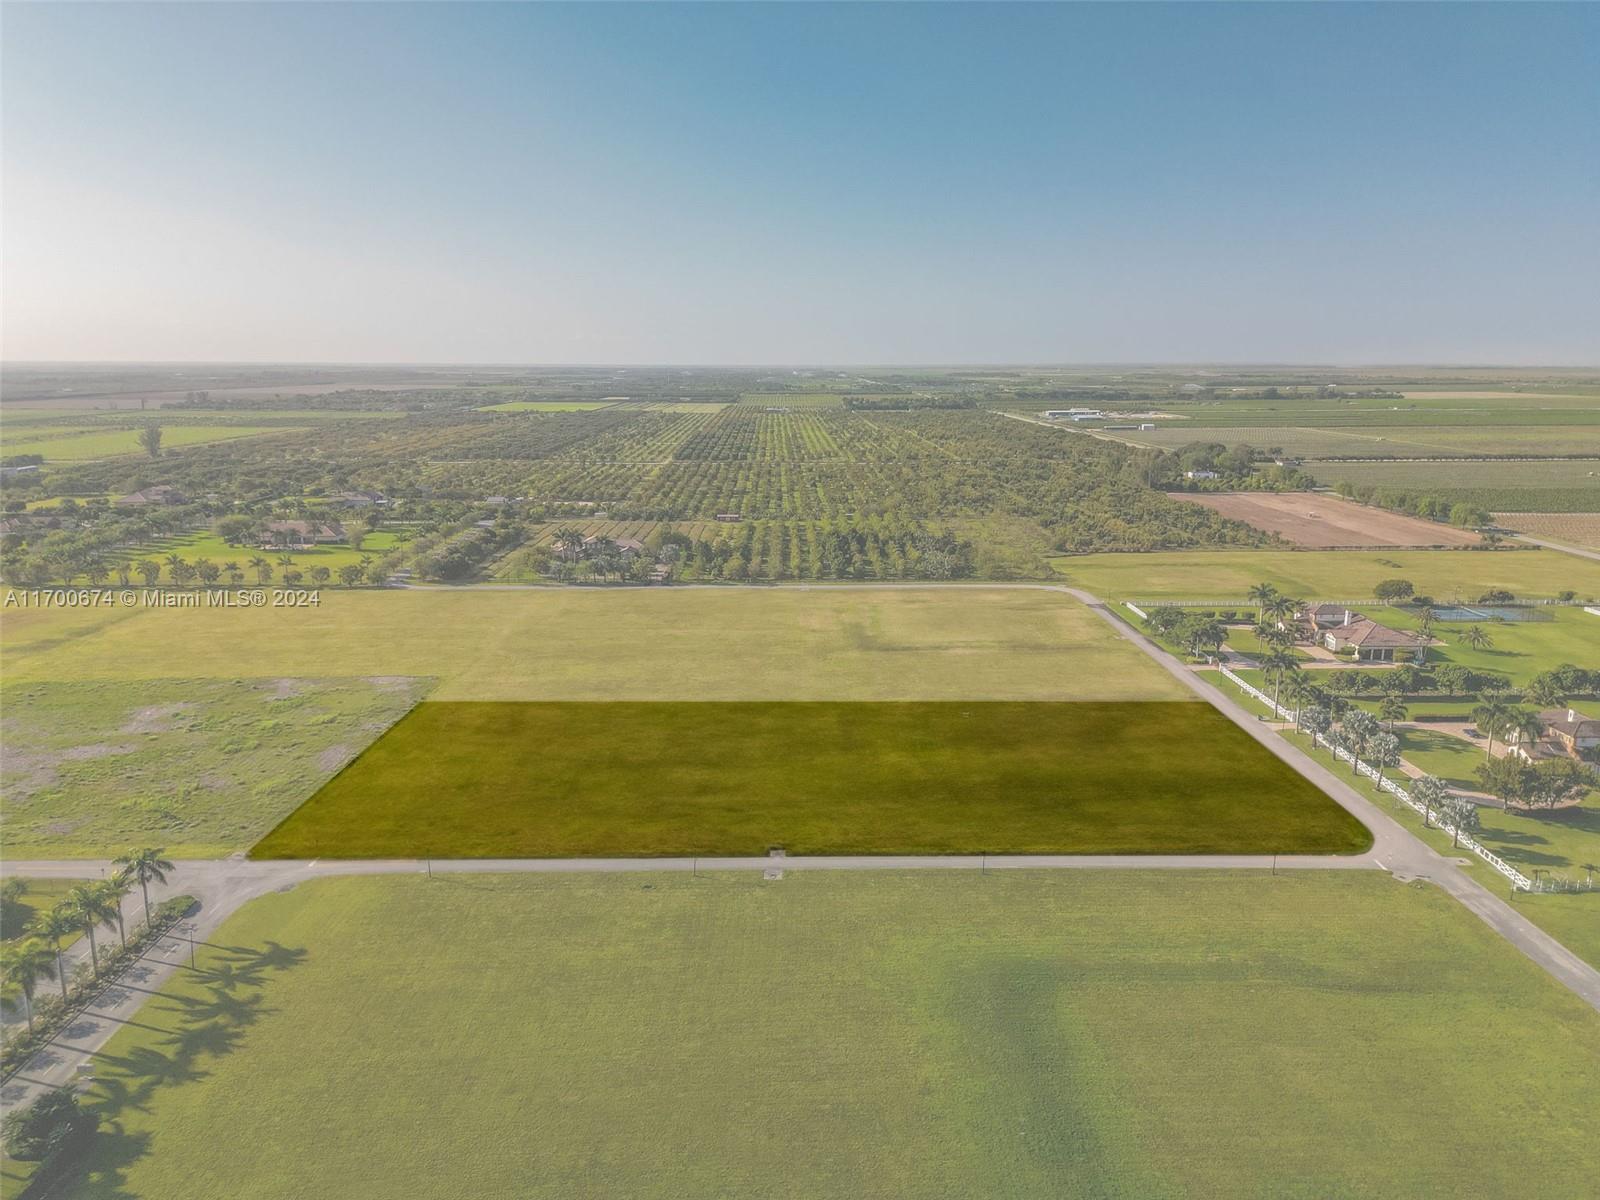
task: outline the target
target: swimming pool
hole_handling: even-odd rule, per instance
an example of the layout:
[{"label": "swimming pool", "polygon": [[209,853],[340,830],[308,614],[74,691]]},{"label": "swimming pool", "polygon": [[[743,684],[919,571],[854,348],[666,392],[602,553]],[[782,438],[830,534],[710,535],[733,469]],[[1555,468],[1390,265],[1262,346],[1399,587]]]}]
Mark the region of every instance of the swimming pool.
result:
[{"label": "swimming pool", "polygon": [[1487,605],[1470,607],[1464,606],[1443,606],[1433,609],[1435,620],[1449,622],[1468,622],[1502,620],[1509,622],[1534,622],[1549,621],[1553,619],[1550,613],[1538,608],[1519,606]]}]

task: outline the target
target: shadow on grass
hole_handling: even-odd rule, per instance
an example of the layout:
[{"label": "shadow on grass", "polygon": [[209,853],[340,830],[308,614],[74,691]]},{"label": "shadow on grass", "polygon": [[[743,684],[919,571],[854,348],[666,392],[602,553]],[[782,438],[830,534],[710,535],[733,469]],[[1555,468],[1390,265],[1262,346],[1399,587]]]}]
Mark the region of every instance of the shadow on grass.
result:
[{"label": "shadow on grass", "polygon": [[198,969],[178,968],[199,985],[199,995],[173,991],[154,993],[149,1002],[172,1027],[166,1028],[140,1023],[141,1041],[121,1055],[102,1051],[94,1055],[95,1076],[84,1103],[101,1117],[98,1131],[44,1175],[38,1175],[17,1200],[74,1195],[116,1200],[134,1196],[126,1188],[128,1170],[153,1147],[153,1133],[127,1131],[123,1122],[129,1113],[148,1113],[159,1091],[204,1080],[210,1073],[208,1064],[237,1050],[249,1027],[274,1010],[267,1002],[266,991],[275,975],[303,963],[307,951],[268,940],[259,946],[210,946]]}]

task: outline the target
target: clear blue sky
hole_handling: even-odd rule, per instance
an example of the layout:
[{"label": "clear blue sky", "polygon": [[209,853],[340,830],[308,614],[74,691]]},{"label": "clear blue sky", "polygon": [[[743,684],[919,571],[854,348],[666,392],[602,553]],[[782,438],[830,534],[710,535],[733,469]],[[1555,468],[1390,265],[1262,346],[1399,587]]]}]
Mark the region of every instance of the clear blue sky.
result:
[{"label": "clear blue sky", "polygon": [[777,363],[1229,361],[1600,363],[1600,5],[634,6],[9,4],[4,15],[5,357],[26,359]]}]

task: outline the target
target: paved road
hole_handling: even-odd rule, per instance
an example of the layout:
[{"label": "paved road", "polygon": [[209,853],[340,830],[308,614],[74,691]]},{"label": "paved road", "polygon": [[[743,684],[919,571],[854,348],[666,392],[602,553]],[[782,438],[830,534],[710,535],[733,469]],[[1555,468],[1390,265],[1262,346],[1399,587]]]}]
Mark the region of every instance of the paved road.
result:
[{"label": "paved road", "polygon": [[[151,889],[153,903],[175,894],[191,894],[200,902],[193,937],[202,941],[247,900],[318,877],[384,874],[521,872],[812,870],[1201,869],[1384,869],[1403,880],[1422,879],[1437,884],[1559,981],[1600,1011],[1600,974],[1412,834],[1335,773],[1316,762],[1224,693],[1112,614],[1105,603],[1086,591],[1062,585],[1017,583],[955,586],[1056,591],[1072,595],[1192,691],[1213,705],[1269,751],[1324,790],[1373,832],[1374,845],[1367,854],[1352,856],[932,856],[738,858],[387,860],[248,861],[242,858],[181,861],[167,883]],[[168,937],[129,976],[28,1064],[0,1093],[6,1106],[26,1101],[43,1089],[70,1081],[88,1067],[93,1055],[173,971],[187,966],[188,944]],[[6,862],[6,872],[32,877],[98,878],[110,864],[91,860]],[[953,585],[899,584],[774,585],[799,590],[934,588]]]},{"label": "paved road", "polygon": [[1333,797],[1374,833],[1374,853],[1382,866],[1401,879],[1422,879],[1437,884],[1543,969],[1593,1007],[1600,1011],[1600,973],[1465,873],[1456,864],[1433,850],[1335,773],[1322,766],[1245,709],[1224,692],[1199,677],[1178,660],[1112,614],[1105,603],[1082,589],[1065,588],[1117,629],[1118,635],[1134,644],[1239,725],[1265,747]]}]

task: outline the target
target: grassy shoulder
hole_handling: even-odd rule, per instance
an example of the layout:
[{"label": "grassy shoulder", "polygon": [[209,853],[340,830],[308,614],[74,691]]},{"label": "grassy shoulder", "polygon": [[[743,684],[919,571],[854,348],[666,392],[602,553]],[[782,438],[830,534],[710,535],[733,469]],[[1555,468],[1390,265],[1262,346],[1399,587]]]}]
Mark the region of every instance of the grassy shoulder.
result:
[{"label": "grassy shoulder", "polygon": [[1359,822],[1209,706],[1191,703],[424,703],[253,848],[255,858],[760,855],[776,845],[798,854],[1081,853],[1089,854],[1350,853],[1366,849],[1371,839]]},{"label": "grassy shoulder", "polygon": [[1042,872],[792,873],[777,883],[744,876],[394,877],[319,881],[241,909],[103,1051],[89,1093],[105,1122],[71,1195],[245,1200],[303,1194],[359,1198],[417,1194],[548,1196],[1073,1197],[1511,1195],[1535,1180],[1551,1195],[1586,1194],[1600,1125],[1600,1027],[1591,1011],[1437,890],[1368,873]]},{"label": "grassy shoulder", "polygon": [[1285,594],[1310,599],[1352,600],[1369,598],[1378,581],[1398,577],[1412,580],[1418,592],[1445,602],[1456,599],[1471,601],[1490,589],[1505,589],[1520,597],[1552,598],[1569,589],[1584,597],[1600,597],[1600,562],[1553,551],[1292,551],[1240,550],[1094,554],[1051,559],[1051,566],[1066,583],[1085,588],[1106,600],[1139,599],[1243,600],[1252,585],[1268,581]]},{"label": "grassy shoulder", "polygon": [[6,753],[0,767],[6,799],[4,855],[9,859],[113,856],[137,845],[163,845],[171,857],[216,857],[248,846],[314,791],[416,702],[427,681],[399,678],[339,679],[98,681],[73,683],[7,683],[4,689]]},{"label": "grassy shoulder", "polygon": [[1188,691],[1081,604],[1062,593],[975,588],[933,590],[672,589],[493,591],[327,591],[316,608],[199,609],[12,608],[0,628],[0,658],[9,681],[170,679],[176,667],[222,678],[399,675],[437,677],[439,699],[838,700],[1003,699],[1180,700]]},{"label": "grassy shoulder", "polygon": [[[13,942],[25,940],[29,936],[28,925],[37,915],[46,912],[60,902],[72,888],[83,881],[78,879],[24,878],[20,881],[26,886],[23,895],[0,906],[0,942]],[[65,949],[81,938],[82,932],[76,930],[60,938],[60,946]]]}]

